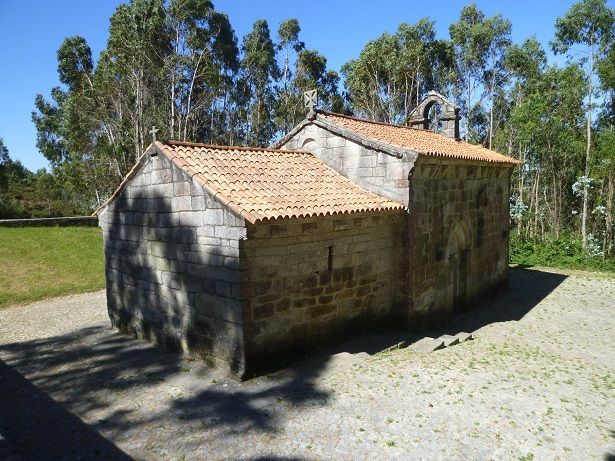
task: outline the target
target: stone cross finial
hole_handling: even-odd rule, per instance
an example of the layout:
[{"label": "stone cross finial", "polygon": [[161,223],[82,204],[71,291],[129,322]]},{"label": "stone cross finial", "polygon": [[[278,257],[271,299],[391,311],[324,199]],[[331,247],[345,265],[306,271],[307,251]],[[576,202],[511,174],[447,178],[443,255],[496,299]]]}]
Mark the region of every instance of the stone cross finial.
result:
[{"label": "stone cross finial", "polygon": [[317,89],[315,89],[304,92],[304,105],[309,111],[307,115],[307,119],[314,119],[316,114],[315,109],[318,103],[318,98]]},{"label": "stone cross finial", "polygon": [[152,142],[155,142],[156,140],[156,134],[159,130],[154,124],[149,132],[152,136]]}]

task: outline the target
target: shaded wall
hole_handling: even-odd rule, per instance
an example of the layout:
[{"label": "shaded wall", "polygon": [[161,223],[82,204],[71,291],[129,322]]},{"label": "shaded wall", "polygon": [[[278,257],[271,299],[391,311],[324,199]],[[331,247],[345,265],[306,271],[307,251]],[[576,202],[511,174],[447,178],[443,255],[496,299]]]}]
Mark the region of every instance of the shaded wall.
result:
[{"label": "shaded wall", "polygon": [[166,157],[161,154],[154,157],[145,156],[142,166],[116,199],[100,214],[100,224],[104,233],[105,260],[108,308],[112,324],[123,331],[157,343],[170,349],[195,353],[230,366],[233,372],[241,376],[244,368],[243,339],[243,323],[240,288],[239,240],[246,235],[244,221],[228,211]]},{"label": "shaded wall", "polygon": [[403,212],[362,213],[306,219],[281,220],[248,225],[247,240],[243,241],[241,248],[242,264],[245,269],[246,327],[245,335],[247,359],[255,369],[264,368],[269,364],[280,363],[298,352],[311,352],[324,344],[341,341],[345,337],[392,323],[399,319],[400,288],[399,283],[403,278],[402,251]]},{"label": "shaded wall", "polygon": [[445,324],[454,312],[468,309],[479,300],[507,282],[508,270],[509,187],[511,168],[474,162],[441,160],[419,157],[411,178],[410,201],[408,270],[411,305],[410,326],[420,329]]}]

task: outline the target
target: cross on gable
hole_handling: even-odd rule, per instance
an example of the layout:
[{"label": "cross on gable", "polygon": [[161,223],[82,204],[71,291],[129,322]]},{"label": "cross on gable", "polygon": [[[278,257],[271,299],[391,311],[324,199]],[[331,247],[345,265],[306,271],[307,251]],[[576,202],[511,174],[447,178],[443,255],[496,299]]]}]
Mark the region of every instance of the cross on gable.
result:
[{"label": "cross on gable", "polygon": [[315,89],[304,92],[304,103],[305,107],[309,109],[311,111],[313,111],[318,102],[317,90]]},{"label": "cross on gable", "polygon": [[152,142],[156,141],[156,134],[159,130],[154,124],[149,132],[152,136]]},{"label": "cross on gable", "polygon": [[316,117],[315,107],[318,103],[318,98],[317,91],[318,90],[315,89],[304,92],[304,105],[309,111],[307,117],[308,119],[312,119]]}]

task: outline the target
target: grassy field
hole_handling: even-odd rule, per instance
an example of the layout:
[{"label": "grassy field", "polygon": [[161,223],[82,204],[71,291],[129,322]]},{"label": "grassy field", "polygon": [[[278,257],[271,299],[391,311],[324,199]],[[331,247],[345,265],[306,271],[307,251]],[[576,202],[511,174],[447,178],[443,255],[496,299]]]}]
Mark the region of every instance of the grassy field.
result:
[{"label": "grassy field", "polygon": [[30,227],[28,228],[0,228],[0,308],[13,304],[22,303],[61,295],[99,290],[104,288],[104,274],[102,240],[102,234],[99,228],[85,227]]}]

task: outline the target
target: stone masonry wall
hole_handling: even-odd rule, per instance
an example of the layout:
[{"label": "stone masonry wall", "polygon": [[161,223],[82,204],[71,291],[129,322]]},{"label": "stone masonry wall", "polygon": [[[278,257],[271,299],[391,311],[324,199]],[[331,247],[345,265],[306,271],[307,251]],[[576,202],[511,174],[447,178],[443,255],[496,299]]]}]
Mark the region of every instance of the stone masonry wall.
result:
[{"label": "stone masonry wall", "polygon": [[240,284],[239,240],[246,235],[245,221],[230,212],[162,154],[144,159],[145,163],[118,196],[100,216],[100,224],[104,232],[105,262],[107,285],[108,310],[113,325],[123,331],[160,344],[167,348],[200,354],[216,362],[228,363],[235,374],[241,376],[244,368],[243,327]]},{"label": "stone masonry wall", "polygon": [[465,309],[506,282],[508,258],[508,203],[511,166],[467,161],[453,161],[420,155],[415,163],[372,150],[312,124],[306,126],[285,143],[282,148],[303,150],[311,152],[337,171],[366,189],[408,205],[406,236],[408,249],[403,291],[407,301],[407,315],[409,326],[417,330],[440,325],[449,320],[455,304],[459,309]]},{"label": "stone masonry wall", "polygon": [[464,310],[507,282],[508,270],[509,188],[511,168],[470,162],[448,161],[419,157],[411,181],[409,213],[409,235],[408,268],[411,305],[410,322],[415,328],[440,326],[448,320],[454,311]]},{"label": "stone masonry wall", "polygon": [[414,164],[390,155],[367,148],[355,142],[332,133],[318,126],[312,124],[307,126],[288,141],[280,148],[292,150],[302,150],[310,152],[338,172],[367,190],[388,197],[405,205],[408,205],[408,176]]},{"label": "stone masonry wall", "polygon": [[392,321],[399,312],[399,282],[402,278],[402,247],[403,212],[366,213],[305,219],[286,220],[248,225],[247,240],[242,242],[241,255],[245,270],[246,322],[245,338],[247,359],[256,369],[266,367],[267,363],[279,363],[298,352],[305,352],[368,328],[372,329]]}]

